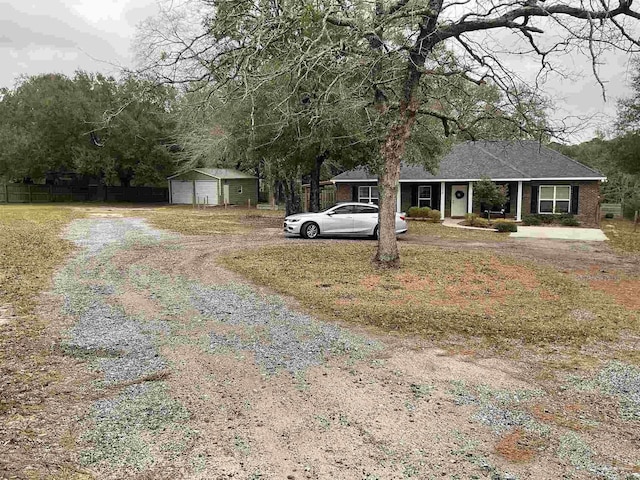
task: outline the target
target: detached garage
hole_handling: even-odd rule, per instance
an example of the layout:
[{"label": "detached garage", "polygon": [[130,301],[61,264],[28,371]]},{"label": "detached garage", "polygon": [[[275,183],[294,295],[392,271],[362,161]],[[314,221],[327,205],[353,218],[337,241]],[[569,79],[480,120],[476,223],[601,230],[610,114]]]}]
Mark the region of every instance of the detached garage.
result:
[{"label": "detached garage", "polygon": [[170,204],[195,204],[220,205],[225,204],[246,205],[250,202],[252,206],[256,206],[258,199],[258,178],[237,170],[225,169],[194,169],[168,177]]}]

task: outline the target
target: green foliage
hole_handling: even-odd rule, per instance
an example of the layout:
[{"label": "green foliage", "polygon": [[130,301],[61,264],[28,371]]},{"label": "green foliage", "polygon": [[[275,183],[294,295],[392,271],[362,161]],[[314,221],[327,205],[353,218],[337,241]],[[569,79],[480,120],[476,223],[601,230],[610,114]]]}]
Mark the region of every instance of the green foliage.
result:
[{"label": "green foliage", "polygon": [[505,204],[507,200],[506,186],[502,185],[500,186],[488,179],[483,179],[474,183],[474,193],[473,198],[476,205],[484,204],[491,206],[500,206]]},{"label": "green foliage", "polygon": [[0,177],[10,180],[21,180],[27,178],[42,180],[48,171],[72,171],[100,178],[108,185],[120,184],[125,185],[164,184],[167,175],[173,171],[173,160],[168,148],[173,143],[170,110],[176,94],[172,88],[155,86],[148,82],[129,78],[119,81],[112,78],[77,71],[73,79],[57,73],[28,77],[13,90],[5,90],[0,97],[0,135],[3,139],[3,147],[0,151]]},{"label": "green foliage", "polygon": [[530,215],[524,215],[522,218],[523,224],[529,226],[538,226],[542,223],[540,219],[537,215],[533,214],[528,214]]},{"label": "green foliage", "polygon": [[580,222],[574,217],[566,216],[568,217],[561,218],[560,221],[561,225],[566,226],[580,226]]},{"label": "green foliage", "polygon": [[465,213],[465,219],[463,223],[464,225],[469,226],[484,228],[488,228],[490,226],[490,222],[488,220],[481,217],[474,213]]},{"label": "green foliage", "polygon": [[506,220],[497,220],[493,222],[492,226],[499,232],[517,232],[518,228],[517,229],[517,224],[512,221]]}]

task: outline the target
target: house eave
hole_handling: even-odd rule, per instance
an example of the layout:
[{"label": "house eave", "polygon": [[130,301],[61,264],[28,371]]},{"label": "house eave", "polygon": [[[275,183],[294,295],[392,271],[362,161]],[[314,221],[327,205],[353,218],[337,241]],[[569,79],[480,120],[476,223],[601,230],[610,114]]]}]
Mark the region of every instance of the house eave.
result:
[{"label": "house eave", "polygon": [[[542,177],[538,178],[490,178],[491,181],[563,181],[598,181],[603,182],[607,181],[607,177]],[[459,182],[475,182],[483,180],[482,178],[432,178],[428,179],[400,179],[399,183],[433,183],[446,182],[450,183]],[[333,179],[332,183],[364,183],[377,182],[377,179]]]}]

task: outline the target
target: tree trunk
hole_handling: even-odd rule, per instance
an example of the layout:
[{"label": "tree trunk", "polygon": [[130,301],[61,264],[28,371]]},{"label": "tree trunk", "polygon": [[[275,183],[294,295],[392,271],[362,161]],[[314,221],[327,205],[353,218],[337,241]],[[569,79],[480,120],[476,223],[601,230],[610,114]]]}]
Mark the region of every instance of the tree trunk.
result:
[{"label": "tree trunk", "polygon": [[321,168],[327,157],[327,153],[326,151],[316,157],[310,177],[310,188],[309,211],[312,212],[320,212],[320,180]]},{"label": "tree trunk", "polygon": [[285,181],[283,183],[285,191],[285,196],[286,216],[296,214],[301,212],[301,206],[300,197],[297,190],[297,182],[292,179],[291,180]]},{"label": "tree trunk", "polygon": [[414,123],[418,104],[414,97],[408,104],[402,103],[400,111],[400,119],[391,129],[381,149],[381,153],[384,160],[383,172],[379,180],[380,194],[379,227],[379,237],[378,248],[375,260],[379,265],[389,268],[399,267],[399,255],[396,238],[395,225],[398,181],[399,183],[401,160]]}]

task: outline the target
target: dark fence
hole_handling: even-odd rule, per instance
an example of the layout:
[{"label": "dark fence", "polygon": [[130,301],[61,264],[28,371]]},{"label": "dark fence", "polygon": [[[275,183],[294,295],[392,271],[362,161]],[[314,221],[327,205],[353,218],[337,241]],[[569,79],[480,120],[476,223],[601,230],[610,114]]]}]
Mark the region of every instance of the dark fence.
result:
[{"label": "dark fence", "polygon": [[92,201],[146,203],[168,203],[168,189],[153,187],[136,187],[94,186],[82,187],[76,186],[35,185],[13,184],[0,185],[0,203],[39,203],[62,202],[88,202]]}]

